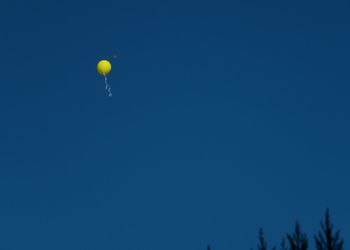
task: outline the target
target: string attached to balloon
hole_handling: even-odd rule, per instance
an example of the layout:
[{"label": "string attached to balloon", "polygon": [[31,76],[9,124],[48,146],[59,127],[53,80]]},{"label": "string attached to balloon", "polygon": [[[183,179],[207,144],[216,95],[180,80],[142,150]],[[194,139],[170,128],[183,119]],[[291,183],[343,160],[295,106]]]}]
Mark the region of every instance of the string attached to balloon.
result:
[{"label": "string attached to balloon", "polygon": [[108,84],[107,76],[105,75],[104,75],[105,83],[105,89],[107,90],[109,98],[110,97],[112,96],[111,86]]}]

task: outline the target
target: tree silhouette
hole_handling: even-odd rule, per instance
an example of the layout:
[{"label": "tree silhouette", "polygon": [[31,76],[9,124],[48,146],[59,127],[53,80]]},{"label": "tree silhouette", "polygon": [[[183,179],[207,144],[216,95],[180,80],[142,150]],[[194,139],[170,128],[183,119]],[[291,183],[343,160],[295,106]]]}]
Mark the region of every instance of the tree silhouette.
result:
[{"label": "tree silhouette", "polygon": [[[257,250],[267,250],[267,243],[264,236],[264,232],[262,228],[259,229],[258,237],[258,241]],[[272,250],[276,250],[276,247],[273,247]]]},{"label": "tree silhouette", "polygon": [[289,243],[290,250],[307,250],[308,248],[308,240],[306,234],[303,234],[301,231],[300,224],[297,222],[296,221],[294,233],[292,234],[287,234],[287,238]]},{"label": "tree silhouette", "polygon": [[283,237],[281,242],[280,245],[280,250],[288,250],[288,247],[287,249],[285,238]]},{"label": "tree silhouette", "polygon": [[[340,231],[334,231],[334,227],[331,221],[330,216],[329,209],[326,209],[324,219],[321,223],[321,230],[314,237],[316,248],[316,250],[344,250],[344,240],[340,236]],[[282,239],[280,245],[279,250],[309,250],[309,241],[306,234],[302,233],[300,225],[296,220],[294,232],[291,234],[286,234]],[[266,241],[264,236],[264,232],[262,228],[259,228],[257,250],[268,250],[268,245]],[[270,250],[276,250],[275,246]],[[210,248],[206,249],[210,250]]]},{"label": "tree silhouette", "polygon": [[260,250],[267,250],[267,244],[264,237],[264,233],[262,228],[259,229],[258,240],[258,244],[257,249]]},{"label": "tree silhouette", "polygon": [[340,239],[340,232],[339,230],[334,233],[333,228],[333,224],[331,223],[329,209],[327,209],[325,215],[324,222],[321,222],[321,229],[316,236],[314,236],[315,241],[317,250],[343,250],[344,243],[343,239]]}]

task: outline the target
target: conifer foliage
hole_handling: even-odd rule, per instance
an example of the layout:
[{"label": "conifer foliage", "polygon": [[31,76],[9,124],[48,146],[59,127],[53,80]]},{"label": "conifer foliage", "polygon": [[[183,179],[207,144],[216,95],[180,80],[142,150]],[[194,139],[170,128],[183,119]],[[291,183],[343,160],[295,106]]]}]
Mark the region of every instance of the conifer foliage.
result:
[{"label": "conifer foliage", "polygon": [[[329,209],[327,209],[325,213],[324,221],[321,222],[321,229],[318,234],[314,236],[315,244],[315,250],[344,250],[344,240],[340,236],[340,230],[335,231],[332,223],[330,217]],[[283,237],[280,246],[279,250],[309,250],[309,243],[307,235],[301,231],[301,227],[298,220],[295,225],[294,232],[291,234],[286,233],[286,237]],[[267,243],[264,236],[264,232],[262,228],[259,229],[257,250],[268,250]],[[276,250],[276,246],[271,249]]]},{"label": "conifer foliage", "polygon": [[319,250],[344,250],[343,245],[344,247],[344,241],[340,237],[340,232],[339,230],[335,232],[334,231],[334,227],[330,219],[329,209],[327,209],[325,215],[324,221],[322,222],[321,223],[321,229],[318,233],[314,238],[315,238],[316,249]]},{"label": "conifer foliage", "polygon": [[303,234],[301,231],[300,224],[297,222],[296,221],[294,233],[291,235],[292,234],[287,234],[287,238],[289,243],[289,246],[290,250],[307,250],[308,248],[308,240],[306,234]]}]

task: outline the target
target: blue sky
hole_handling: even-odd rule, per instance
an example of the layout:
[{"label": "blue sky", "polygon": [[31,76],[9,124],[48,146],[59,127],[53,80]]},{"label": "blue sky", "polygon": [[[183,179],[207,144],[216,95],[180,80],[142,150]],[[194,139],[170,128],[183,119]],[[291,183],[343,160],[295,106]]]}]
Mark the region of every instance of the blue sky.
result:
[{"label": "blue sky", "polygon": [[[250,249],[255,246],[258,229],[263,225],[270,245],[277,243],[283,234],[292,230],[295,220],[300,220],[302,228],[312,237],[317,230],[326,208],[330,208],[336,226],[348,242],[350,233],[350,203],[346,197],[349,189],[350,93],[349,80],[350,32],[349,1],[154,1],[4,1],[0,5],[1,55],[0,116],[0,249],[72,249],[171,250],[180,249],[203,250],[209,242],[214,250]],[[103,58],[111,60],[113,68],[109,78],[114,97],[109,98],[105,92],[103,78],[96,73],[96,63]],[[115,53],[119,54],[119,59],[112,59]]]}]

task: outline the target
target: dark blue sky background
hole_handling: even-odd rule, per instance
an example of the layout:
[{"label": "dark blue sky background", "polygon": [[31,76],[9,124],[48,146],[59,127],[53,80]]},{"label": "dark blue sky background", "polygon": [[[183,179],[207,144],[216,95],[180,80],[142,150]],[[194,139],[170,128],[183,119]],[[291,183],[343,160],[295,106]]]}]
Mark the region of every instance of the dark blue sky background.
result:
[{"label": "dark blue sky background", "polygon": [[[246,250],[255,246],[258,227],[264,226],[270,245],[277,243],[283,234],[290,231],[297,219],[312,240],[326,208],[330,208],[336,226],[348,242],[350,233],[350,203],[348,199],[350,169],[349,67],[350,63],[350,1],[196,1],[108,1],[36,1],[2,0],[0,6],[1,57],[0,116],[0,249],[40,249],[203,250],[209,242],[214,250]],[[113,66],[109,79],[114,96],[109,99],[104,89],[103,78],[96,73],[96,63],[103,58],[111,59]],[[114,52],[120,55],[115,61],[112,57]]]}]

